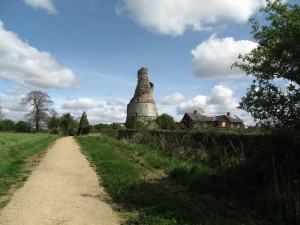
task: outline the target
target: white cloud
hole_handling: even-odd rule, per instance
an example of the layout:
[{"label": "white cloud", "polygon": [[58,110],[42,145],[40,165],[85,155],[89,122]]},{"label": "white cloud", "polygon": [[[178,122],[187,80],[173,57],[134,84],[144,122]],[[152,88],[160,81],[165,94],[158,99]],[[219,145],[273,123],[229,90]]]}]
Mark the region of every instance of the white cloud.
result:
[{"label": "white cloud", "polygon": [[93,109],[95,106],[95,104],[91,99],[87,98],[78,98],[76,99],[71,99],[66,101],[62,106],[62,108],[67,109],[75,109],[82,110]]},{"label": "white cloud", "polygon": [[184,100],[184,96],[180,93],[176,92],[172,94],[167,96],[164,96],[161,101],[163,103],[161,104],[170,105],[176,105],[183,101]]},{"label": "white cloud", "polygon": [[71,69],[62,67],[56,62],[49,52],[42,52],[19,39],[17,35],[9,31],[6,31],[1,20],[0,21],[0,79],[3,79],[24,87],[37,88],[66,88],[76,83],[76,77]]},{"label": "white cloud", "polygon": [[57,13],[57,12],[53,3],[53,0],[23,0],[26,4],[34,8],[40,8],[47,11],[48,13],[53,14]]},{"label": "white cloud", "polygon": [[106,104],[110,106],[125,106],[126,104],[122,101],[115,98],[112,98],[108,99]]},{"label": "white cloud", "polygon": [[223,39],[219,39],[212,36],[211,38],[199,44],[196,48],[191,51],[193,57],[194,75],[205,78],[214,78],[224,76],[239,76],[243,74],[241,70],[235,67],[231,68],[232,64],[238,60],[238,55],[247,53],[256,47],[257,47],[257,43],[251,41],[245,40],[235,41],[235,38],[229,37]]},{"label": "white cloud", "polygon": [[21,96],[10,96],[0,93],[1,105],[2,111],[4,115],[5,118],[15,121],[25,120],[25,114],[28,113],[28,109],[26,107],[22,107],[20,104],[21,100]]},{"label": "white cloud", "polygon": [[141,26],[153,31],[163,34],[172,35],[174,36],[183,34],[186,29],[190,27],[195,30],[200,30],[207,29],[208,26],[222,20],[227,19],[237,22],[246,22],[250,16],[254,14],[263,4],[264,0],[245,0],[241,1],[233,0],[212,0],[208,1],[204,0],[123,0],[124,5],[116,7],[116,13],[119,14],[124,11],[128,11],[134,20]]},{"label": "white cloud", "polygon": [[119,123],[125,123],[126,117],[127,115],[126,110],[124,107],[120,108],[116,107],[108,107],[101,110],[94,111],[88,114],[91,116],[87,117],[91,119],[91,124],[108,123],[118,122]]},{"label": "white cloud", "polygon": [[226,114],[227,112],[231,112],[233,116],[235,114],[241,115],[242,111],[237,108],[238,104],[238,100],[234,96],[234,92],[230,88],[223,85],[217,85],[212,88],[210,95],[205,96],[199,95],[190,100],[180,103],[177,107],[177,114],[182,114],[196,110],[200,111],[202,108],[204,114],[213,115],[217,115]]},{"label": "white cloud", "polygon": [[206,112],[207,106],[208,97],[207,96],[199,95],[190,100],[186,101],[185,101],[181,103],[177,106],[177,114],[183,114],[188,112],[192,112],[195,110],[204,109]]}]

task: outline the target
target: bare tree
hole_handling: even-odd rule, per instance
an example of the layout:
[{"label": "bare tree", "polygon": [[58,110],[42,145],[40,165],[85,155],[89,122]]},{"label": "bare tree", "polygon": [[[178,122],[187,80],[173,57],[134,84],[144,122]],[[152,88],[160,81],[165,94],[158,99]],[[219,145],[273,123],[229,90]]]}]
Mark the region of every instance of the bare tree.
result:
[{"label": "bare tree", "polygon": [[21,100],[21,105],[24,106],[28,106],[32,109],[31,110],[27,115],[26,113],[26,118],[31,122],[35,124],[36,131],[39,131],[41,123],[46,121],[48,117],[48,114],[53,111],[52,107],[53,103],[54,102],[50,100],[50,96],[46,93],[41,91],[32,91],[28,93]]}]

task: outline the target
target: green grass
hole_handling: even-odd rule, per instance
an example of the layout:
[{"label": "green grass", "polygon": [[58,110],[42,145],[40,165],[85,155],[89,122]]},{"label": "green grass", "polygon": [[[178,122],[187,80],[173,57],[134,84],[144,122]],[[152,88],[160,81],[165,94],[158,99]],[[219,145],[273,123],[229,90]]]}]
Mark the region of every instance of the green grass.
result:
[{"label": "green grass", "polygon": [[[114,202],[118,205],[125,218],[124,224],[161,224],[165,225],[170,224],[216,225],[253,224],[276,224],[267,221],[261,213],[254,211],[252,207],[253,201],[251,198],[252,192],[251,187],[246,188],[242,188],[241,181],[235,180],[234,177],[200,163],[181,161],[161,156],[159,152],[149,147],[116,140],[108,137],[101,136],[99,137],[76,137],[77,142],[81,145],[82,150],[92,162],[101,178],[101,183]],[[251,191],[246,194],[247,190]]]},{"label": "green grass", "polygon": [[37,156],[43,153],[46,149],[58,136],[42,134],[35,134],[13,133],[4,133],[0,132],[0,198],[0,207],[6,205],[7,199],[3,198],[13,186],[20,186],[21,183],[27,180],[30,169],[26,167],[30,158]]}]

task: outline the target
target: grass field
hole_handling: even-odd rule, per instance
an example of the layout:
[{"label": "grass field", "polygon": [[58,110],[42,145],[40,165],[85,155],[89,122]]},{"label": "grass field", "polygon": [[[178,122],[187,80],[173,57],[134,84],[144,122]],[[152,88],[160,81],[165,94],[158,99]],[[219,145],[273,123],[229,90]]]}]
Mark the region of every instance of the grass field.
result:
[{"label": "grass field", "polygon": [[194,224],[228,225],[241,224],[274,224],[266,219],[263,212],[259,212],[259,206],[252,207],[256,204],[251,187],[243,187],[239,184],[243,181],[235,180],[235,176],[223,174],[223,172],[198,163],[175,160],[170,158],[161,156],[158,152],[150,147],[128,143],[124,141],[120,141],[110,138],[101,136],[99,137],[76,137],[77,142],[81,145],[82,150],[92,162],[101,178],[101,183],[114,202],[119,206],[119,209],[125,218],[124,224],[161,224],[165,225],[170,224]]},{"label": "grass field", "polygon": [[8,133],[0,133],[0,208],[6,204],[8,200],[8,194],[12,187],[20,186],[27,178],[30,172],[30,167],[35,164],[41,154],[44,153],[47,148],[58,136],[53,135],[39,134]]}]

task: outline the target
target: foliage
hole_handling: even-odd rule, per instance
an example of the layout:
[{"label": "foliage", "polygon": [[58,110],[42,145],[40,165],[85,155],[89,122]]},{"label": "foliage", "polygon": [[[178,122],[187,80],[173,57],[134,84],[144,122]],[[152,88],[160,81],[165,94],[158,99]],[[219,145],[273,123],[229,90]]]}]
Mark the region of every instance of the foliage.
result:
[{"label": "foliage", "polygon": [[[26,174],[25,172],[27,160],[30,157],[36,156],[44,152],[51,142],[53,142],[58,136],[39,134],[40,135],[32,134],[23,134],[5,133],[1,132],[0,135],[0,143],[1,147],[0,156],[0,196],[5,195],[12,186],[18,182],[25,180],[28,175],[28,170]],[[0,198],[1,200],[5,200],[5,198]],[[0,202],[1,206],[4,203]]]},{"label": "foliage", "polygon": [[126,126],[130,129],[141,129],[145,128],[145,123],[142,121],[138,119],[139,118],[135,116],[133,117],[132,118],[131,123]]},{"label": "foliage", "polygon": [[158,125],[159,125],[160,129],[173,130],[178,129],[178,126],[176,122],[175,122],[173,117],[165,113],[161,115],[155,120]]},{"label": "foliage", "polygon": [[77,121],[74,118],[70,113],[67,113],[62,115],[60,123],[61,127],[61,129],[64,135],[75,135],[78,125]]},{"label": "foliage", "polygon": [[61,121],[61,118],[55,113],[51,115],[52,116],[47,119],[47,127],[50,132],[50,133],[54,134],[58,134],[59,132],[60,125]]},{"label": "foliage", "polygon": [[91,128],[91,126],[90,126],[88,121],[86,112],[84,111],[82,115],[78,126],[77,135],[82,135],[82,134],[84,135],[89,133]]},{"label": "foliage", "polygon": [[289,127],[300,127],[300,59],[300,43],[299,39],[300,35],[300,8],[299,4],[285,4],[280,1],[268,1],[267,6],[260,10],[267,14],[266,19],[269,23],[265,25],[261,24],[256,20],[252,18],[252,34],[254,39],[258,41],[258,46],[249,53],[244,55],[239,56],[240,61],[232,65],[238,67],[249,75],[253,75],[255,78],[245,97],[243,97],[239,107],[251,113],[255,120],[260,124],[268,126]]},{"label": "foliage", "polygon": [[30,133],[32,130],[31,126],[28,122],[20,121],[16,123],[14,127],[14,130],[17,132]]},{"label": "foliage", "polygon": [[[258,129],[243,129],[241,130],[230,130],[225,132],[220,130],[196,132],[147,131],[127,130],[119,132],[119,138],[130,138],[131,142],[141,143],[153,146],[163,155],[182,160],[206,162],[215,168],[225,171],[225,174],[220,174],[222,179],[226,178],[225,182],[217,180],[213,177],[203,179],[199,176],[197,166],[193,165],[184,165],[175,167],[169,175],[174,179],[194,190],[198,192],[204,189],[210,193],[216,192],[218,193],[223,192],[228,198],[231,191],[240,192],[242,198],[246,197],[246,203],[256,211],[261,211],[266,218],[270,218],[273,222],[272,224],[300,224],[300,214],[298,213],[300,209],[300,191],[299,186],[300,162],[300,130],[277,130],[273,131]],[[215,188],[216,184],[221,187]],[[159,162],[159,158],[154,160]]]},{"label": "foliage", "polygon": [[5,120],[1,120],[0,123],[0,131],[14,131],[14,128],[15,124],[12,120],[8,119],[3,119]]},{"label": "foliage", "polygon": [[113,124],[109,124],[108,127],[109,129],[116,130],[123,129],[123,128],[120,124],[116,123],[111,123]]},{"label": "foliage", "polygon": [[29,119],[29,121],[34,123],[35,125],[36,131],[39,131],[41,127],[41,123],[46,121],[48,117],[48,113],[52,111],[51,106],[53,105],[53,101],[50,100],[50,96],[46,93],[41,91],[32,91],[28,93],[21,100],[21,105],[23,106],[27,106],[31,107],[31,111],[25,116]]},{"label": "foliage", "polygon": [[[259,158],[254,158],[250,164],[224,170],[214,169],[199,163],[188,161],[175,160],[171,158],[162,156],[157,150],[145,145],[138,145],[101,136],[99,137],[77,137],[76,139],[82,147],[82,151],[90,158],[101,178],[101,182],[105,189],[115,202],[119,204],[127,219],[123,224],[231,224],[259,224],[263,225],[284,224],[297,224],[295,213],[288,218],[284,215],[287,209],[295,212],[297,206],[293,204],[297,202],[297,195],[284,196],[288,191],[288,183],[285,183],[284,192],[276,197],[269,183],[265,183],[265,179],[276,180],[272,175],[262,173],[272,171],[272,160],[265,156],[271,146],[266,145],[267,151],[257,153]],[[276,169],[280,168],[277,164],[283,156],[274,156]],[[289,205],[285,204],[284,200],[289,200],[293,203]],[[268,164],[270,170],[259,170],[265,168]],[[278,174],[277,180],[285,177]],[[290,177],[284,181],[292,180],[296,177]],[[298,140],[295,136],[292,140]],[[293,187],[297,186],[296,182]]]}]

